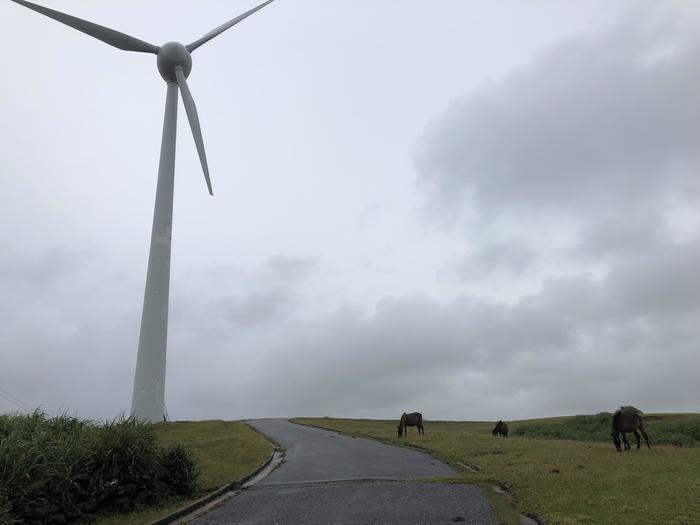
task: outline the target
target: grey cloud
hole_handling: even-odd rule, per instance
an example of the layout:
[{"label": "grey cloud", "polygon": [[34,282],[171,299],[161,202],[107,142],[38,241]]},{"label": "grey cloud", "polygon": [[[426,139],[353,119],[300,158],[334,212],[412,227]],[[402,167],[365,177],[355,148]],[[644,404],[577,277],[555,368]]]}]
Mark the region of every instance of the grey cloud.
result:
[{"label": "grey cloud", "polygon": [[[142,283],[128,280],[100,254],[91,249],[69,251],[57,248],[51,248],[37,254],[9,255],[3,260],[0,281],[3,328],[0,334],[0,348],[4,365],[0,377],[3,388],[33,408],[39,406],[53,413],[64,410],[93,418],[111,417],[128,408],[130,395],[128,387],[133,378]],[[18,271],[6,271],[11,267]]]},{"label": "grey cloud", "polygon": [[645,252],[642,257],[628,257],[614,265],[604,278],[596,280],[587,275],[546,280],[541,294],[524,298],[520,304],[532,303],[527,309],[538,308],[566,318],[572,324],[584,329],[589,325],[602,325],[606,323],[612,327],[619,322],[635,322],[647,319],[668,320],[673,317],[675,323],[696,315],[700,309],[700,285],[695,276],[700,260],[700,237],[692,241],[674,243],[668,242],[657,245],[658,249]]},{"label": "grey cloud", "polygon": [[88,249],[79,250],[75,249],[68,249],[57,246],[51,246],[44,252],[36,255],[14,256],[7,254],[0,260],[0,272],[4,277],[2,284],[12,283],[16,286],[22,285],[38,294],[41,289],[61,283],[64,277],[82,268],[91,257]]},{"label": "grey cloud", "polygon": [[[602,281],[586,275],[548,280],[540,292],[522,298],[513,305],[462,296],[445,305],[420,296],[383,301],[372,316],[345,309],[313,327],[296,327],[281,349],[274,351],[275,363],[264,376],[283,394],[281,403],[262,403],[263,410],[278,415],[305,412],[320,414],[389,417],[420,402],[420,408],[433,417],[495,418],[494,412],[518,417],[607,410],[632,400],[648,410],[693,410],[692,402],[700,393],[693,377],[697,361],[694,348],[700,334],[695,322],[700,305],[690,269],[699,264],[698,242],[672,246],[651,262],[628,261],[619,263]],[[656,300],[660,288],[665,289],[673,305]],[[668,315],[674,305],[682,310],[682,315]],[[316,397],[318,391],[332,391],[333,396]],[[686,294],[675,293],[684,286],[690,289]],[[659,275],[665,275],[662,287],[658,285]]]},{"label": "grey cloud", "polygon": [[[276,255],[265,260],[260,267],[252,271],[230,267],[218,267],[191,279],[189,283],[174,283],[171,310],[171,317],[175,323],[191,327],[196,331],[198,326],[211,318],[218,319],[225,323],[232,323],[238,327],[246,326],[261,329],[275,322],[282,322],[293,313],[298,301],[298,292],[301,285],[312,276],[314,271],[319,265],[319,261],[312,257],[288,256]],[[211,316],[212,312],[216,312],[221,317]]]},{"label": "grey cloud", "polygon": [[608,280],[612,295],[623,298],[636,307],[640,315],[659,315],[679,317],[697,314],[700,309],[700,282],[697,278],[697,270],[700,266],[700,238],[693,241],[671,244],[628,263],[615,268],[611,271]]},{"label": "grey cloud", "polygon": [[463,257],[456,265],[456,272],[462,278],[467,280],[481,277],[491,272],[497,271],[514,272],[524,272],[535,262],[540,254],[539,250],[528,241],[520,238],[511,237],[506,239],[487,240],[477,245],[475,249]]},{"label": "grey cloud", "polygon": [[222,306],[228,318],[235,324],[249,326],[272,322],[282,314],[282,309],[286,307],[287,303],[287,296],[278,291],[263,293],[255,293],[242,297],[231,297],[222,300]]},{"label": "grey cloud", "polygon": [[576,246],[571,251],[571,257],[588,260],[615,257],[638,257],[663,248],[664,239],[668,238],[670,233],[667,225],[662,217],[655,213],[649,213],[638,215],[630,213],[606,217],[597,217],[584,226],[578,235]]},{"label": "grey cloud", "polygon": [[[601,15],[594,7],[565,8],[556,17],[535,7],[523,11],[543,33],[534,41],[524,31],[499,41],[483,23],[473,33],[439,20],[423,43],[415,47],[414,31],[398,32],[383,59],[407,58],[390,71],[366,59],[387,37],[382,19],[397,14],[384,9],[363,48],[349,31],[327,50],[294,32],[288,69],[279,69],[279,46],[261,47],[252,40],[238,43],[263,54],[238,53],[236,61],[258,81],[232,84],[246,103],[199,109],[226,125],[219,134],[208,124],[212,161],[219,160],[220,197],[204,200],[195,149],[178,149],[178,197],[171,294],[166,400],[171,417],[181,419],[309,415],[394,417],[406,410],[422,410],[427,418],[491,419],[592,412],[630,403],[645,410],[698,411],[698,236],[691,221],[681,237],[667,220],[675,205],[699,210],[698,155],[700,52],[696,28],[682,27],[683,5],[665,22],[647,24],[655,16],[649,1],[645,16],[625,14],[616,25],[550,45],[531,64],[455,102],[427,131],[418,162],[422,183],[416,191],[406,179],[406,143],[452,91],[528,59],[534,45],[588,26],[571,22],[572,14]],[[0,255],[1,387],[27,403],[101,419],[129,409],[145,269],[161,117],[142,119],[152,133],[130,134],[121,106],[146,114],[162,105],[162,87],[150,64],[134,62],[129,91],[125,106],[111,104],[89,74],[80,85],[102,97],[75,99],[76,86],[44,91],[40,76],[67,66],[76,75],[93,60],[85,40],[48,21],[45,29],[75,39],[76,64],[47,61],[38,77],[27,67],[46,44],[37,38],[27,54],[13,54],[16,81],[4,84],[7,101],[3,180],[7,195],[0,234],[7,249]],[[409,209],[426,197],[434,209],[466,219],[466,226],[437,232],[415,228]],[[384,76],[384,92],[334,59],[339,48],[371,77]],[[530,295],[497,299],[489,284],[505,289],[524,280]],[[419,10],[406,8],[397,27],[427,29]],[[337,105],[349,78],[364,91],[354,105]],[[222,87],[200,76],[200,102],[223,100],[205,86]],[[273,89],[305,64],[305,79],[284,90]],[[357,12],[351,2],[326,12],[338,21]],[[437,270],[452,265],[462,280],[433,280]],[[313,82],[319,65],[332,67],[331,84]],[[421,51],[428,73],[417,82],[415,52]],[[477,9],[497,21],[503,14],[485,4]],[[465,293],[483,276],[482,297]],[[296,233],[301,256],[285,250]],[[41,23],[29,14],[21,32]],[[52,108],[64,112],[59,120],[45,118]],[[445,17],[455,21],[465,14],[461,7]],[[101,62],[112,55],[95,43]],[[116,143],[130,155],[110,153]],[[43,251],[49,238],[58,248]],[[275,28],[285,32],[284,15]],[[395,84],[408,87],[398,97]],[[475,42],[487,43],[474,54]]]},{"label": "grey cloud", "polygon": [[[263,326],[251,320],[236,319],[220,304],[228,297],[222,290],[206,288],[191,302],[181,290],[173,294],[173,308],[181,322],[171,324],[168,364],[168,407],[171,417],[182,419],[310,415],[392,417],[408,409],[422,410],[428,418],[485,418],[538,416],[609,409],[626,402],[650,410],[692,410],[691,401],[700,395],[695,377],[700,291],[694,283],[693,269],[700,263],[700,241],[672,244],[650,260],[621,259],[603,280],[584,275],[547,280],[540,291],[510,304],[463,295],[443,303],[420,295],[382,300],[371,313],[349,305],[312,321],[262,311]],[[75,302],[58,327],[43,332],[26,330],[33,322],[41,324],[69,304],[60,288],[46,289],[41,320],[30,309],[11,310],[3,336],[3,359],[13,367],[13,377],[4,379],[4,388],[28,403],[42,404],[51,411],[66,408],[91,417],[111,417],[129,406],[139,316],[132,296],[140,297],[142,283],[105,284],[93,300]],[[89,275],[104,262],[99,259],[67,277],[82,291],[91,288]],[[239,295],[241,312],[256,313],[254,293]],[[108,315],[103,305],[117,302],[121,316]],[[38,378],[52,378],[36,389]]]},{"label": "grey cloud", "polygon": [[[0,263],[1,312],[3,319],[0,344],[4,366],[0,374],[1,387],[32,407],[40,406],[51,413],[67,410],[89,418],[109,418],[129,410],[143,289],[142,279],[128,278],[99,251],[91,248],[72,250],[52,248],[35,254],[7,254]],[[316,263],[308,258],[278,257],[247,274],[239,273],[238,287],[233,290],[214,285],[209,279],[210,272],[204,272],[200,277],[175,283],[171,291],[168,369],[168,408],[188,418],[198,409],[202,391],[206,393],[202,402],[211,403],[217,377],[228,378],[244,371],[252,371],[258,364],[255,353],[281,339],[297,300],[295,288],[312,270]],[[227,384],[221,399],[228,400],[231,384]],[[4,400],[2,411],[18,408]],[[180,400],[180,391],[191,392],[191,397]],[[225,362],[225,368],[208,368]]]},{"label": "grey cloud", "polygon": [[[493,399],[502,398],[503,406],[498,411],[512,417],[547,415],[614,408],[622,400],[633,400],[648,409],[669,409],[674,406],[689,408],[688,401],[697,390],[690,369],[695,360],[691,353],[675,354],[673,362],[657,357],[663,353],[641,331],[645,329],[622,319],[616,323],[600,322],[583,329],[550,310],[542,310],[524,305],[512,312],[501,304],[499,317],[477,314],[473,317],[487,320],[488,324],[459,323],[450,313],[427,301],[423,308],[437,312],[433,321],[422,323],[406,333],[390,330],[391,325],[409,326],[416,319],[400,314],[401,308],[364,323],[349,319],[342,333],[330,326],[315,339],[299,341],[293,336],[263,377],[283,395],[274,400],[265,400],[257,381],[249,384],[262,412],[274,415],[305,413],[389,417],[411,407],[419,408],[431,418],[493,418],[497,409]],[[657,395],[669,378],[682,383],[687,391]],[[664,332],[677,329],[653,318],[651,326]],[[469,320],[470,312],[453,305],[454,310]],[[317,396],[318,391],[333,393],[327,396]],[[692,346],[691,340],[684,341],[686,349]],[[649,363],[656,363],[656,369],[649,369]],[[542,328],[533,330],[533,321]],[[539,402],[531,403],[533,394]]]},{"label": "grey cloud", "polygon": [[272,277],[290,281],[294,281],[302,279],[308,276],[318,265],[318,261],[312,257],[292,257],[277,255],[269,258],[265,265],[266,270]]},{"label": "grey cloud", "polygon": [[484,218],[527,212],[536,214],[559,213],[592,214],[645,206],[670,192],[682,194],[697,187],[696,177],[682,167],[698,165],[697,130],[700,126],[700,96],[695,88],[700,82],[700,43],[696,38],[686,43],[678,52],[661,60],[645,63],[644,57],[671,39],[675,28],[671,24],[646,27],[637,19],[625,18],[605,31],[579,36],[551,46],[537,57],[531,65],[480,91],[457,101],[429,128],[419,161],[421,180],[431,188],[433,207],[458,208],[465,205],[464,196],[471,196]]}]

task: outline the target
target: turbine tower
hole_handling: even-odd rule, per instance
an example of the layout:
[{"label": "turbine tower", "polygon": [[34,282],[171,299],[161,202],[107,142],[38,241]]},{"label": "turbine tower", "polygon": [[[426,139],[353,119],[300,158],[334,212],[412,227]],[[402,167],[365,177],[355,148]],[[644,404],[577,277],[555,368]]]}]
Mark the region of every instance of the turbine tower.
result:
[{"label": "turbine tower", "polygon": [[268,0],[214,29],[199,39],[185,46],[177,42],[169,42],[159,47],[128,35],[24,0],[11,0],[16,3],[26,7],[122,50],[155,54],[157,58],[157,69],[167,85],[165,109],[153,222],[133,392],[131,414],[141,420],[155,422],[163,419],[165,408],[164,401],[171,243],[178,90],[180,92],[191,129],[209,193],[213,194],[197,110],[186,80],[192,69],[191,52],[273,1]]}]

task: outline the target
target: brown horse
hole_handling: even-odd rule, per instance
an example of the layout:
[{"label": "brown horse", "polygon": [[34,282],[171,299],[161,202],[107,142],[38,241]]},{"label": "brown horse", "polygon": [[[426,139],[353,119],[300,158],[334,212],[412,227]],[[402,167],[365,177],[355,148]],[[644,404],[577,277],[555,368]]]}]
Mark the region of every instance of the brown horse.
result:
[{"label": "brown horse", "polygon": [[618,452],[621,452],[621,444],[624,444],[624,450],[630,450],[631,447],[626,437],[626,432],[633,432],[637,441],[637,448],[640,449],[640,431],[649,449],[650,447],[648,437],[643,427],[643,422],[642,415],[636,411],[626,410],[617,410],[613,415],[611,429],[611,435],[615,446]]},{"label": "brown horse", "polygon": [[407,427],[412,426],[417,426],[419,436],[424,433],[422,414],[417,412],[408,414],[404,412],[400,419],[398,427],[397,426],[398,437],[402,437],[405,432],[407,436]]},{"label": "brown horse", "polygon": [[495,436],[508,437],[508,432],[509,432],[507,423],[506,423],[501,420],[500,419],[492,431],[492,435]]}]

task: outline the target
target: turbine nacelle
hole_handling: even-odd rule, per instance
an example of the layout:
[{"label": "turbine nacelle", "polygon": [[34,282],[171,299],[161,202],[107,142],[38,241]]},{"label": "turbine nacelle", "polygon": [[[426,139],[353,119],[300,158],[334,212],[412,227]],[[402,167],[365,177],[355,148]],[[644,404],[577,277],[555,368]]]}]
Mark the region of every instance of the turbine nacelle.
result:
[{"label": "turbine nacelle", "polygon": [[192,68],[192,61],[191,54],[187,47],[177,42],[168,42],[159,48],[157,56],[157,66],[160,74],[166,82],[177,82],[175,68],[181,68],[186,79],[189,75]]}]

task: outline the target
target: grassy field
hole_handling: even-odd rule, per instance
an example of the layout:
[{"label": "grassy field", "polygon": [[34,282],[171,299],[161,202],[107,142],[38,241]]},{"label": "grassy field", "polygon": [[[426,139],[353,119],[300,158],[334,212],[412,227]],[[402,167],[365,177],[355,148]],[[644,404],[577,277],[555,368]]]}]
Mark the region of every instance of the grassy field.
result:
[{"label": "grassy field", "polygon": [[[548,439],[567,439],[581,441],[592,441],[611,442],[610,431],[611,413],[601,413],[594,415],[582,415],[538,421],[523,422],[515,427],[514,436]],[[700,446],[700,417],[690,414],[660,414],[644,416],[644,426],[649,435],[651,445],[669,445],[689,447]]]},{"label": "grassy field", "polygon": [[[301,418],[295,421],[341,431],[351,435],[377,438],[389,443],[418,446],[455,466],[458,462],[478,467],[479,473],[461,468],[461,480],[480,484],[488,488],[501,483],[511,494],[506,497],[522,514],[534,513],[552,524],[605,523],[626,523],[683,524],[700,523],[700,447],[654,446],[654,428],[667,423],[689,431],[700,422],[700,415],[660,414],[648,416],[646,427],[654,448],[617,453],[611,442],[583,441],[542,438],[548,426],[552,429],[570,426],[572,418],[557,418],[508,422],[512,436],[506,439],[490,436],[494,422],[425,422],[426,435],[418,438],[414,429],[409,428],[409,437],[399,440],[396,434],[397,421],[359,420],[320,418]],[[535,426],[541,429],[537,438],[516,436],[520,431]]]},{"label": "grassy field", "polygon": [[147,523],[176,510],[190,502],[227,484],[242,478],[266,460],[272,452],[271,446],[260,434],[241,422],[226,422],[219,420],[211,421],[179,422],[158,423],[154,426],[159,442],[165,445],[177,442],[181,442],[191,449],[197,459],[201,469],[200,484],[197,494],[191,499],[174,502],[155,508],[136,512],[126,515],[105,516],[97,521],[97,525],[134,525]]}]

